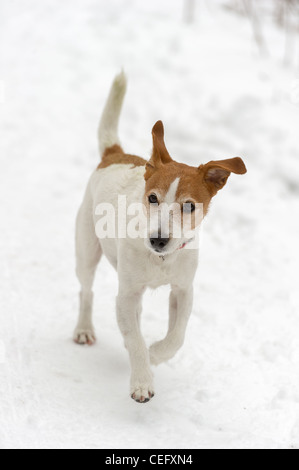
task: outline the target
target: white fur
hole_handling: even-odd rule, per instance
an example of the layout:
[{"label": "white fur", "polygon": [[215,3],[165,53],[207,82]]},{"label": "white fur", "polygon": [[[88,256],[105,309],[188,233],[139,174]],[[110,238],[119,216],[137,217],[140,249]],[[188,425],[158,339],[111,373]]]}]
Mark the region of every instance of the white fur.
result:
[{"label": "white fur", "polygon": [[165,197],[164,202],[170,205],[176,202],[176,195],[180,180],[180,178],[176,178],[171,184]]},{"label": "white fur", "polygon": [[[125,192],[128,204],[141,201],[144,191],[144,167],[133,168],[129,165],[113,165],[93,173],[85,197],[77,219],[77,274],[82,287],[79,321],[74,336],[75,340],[81,343],[93,342],[94,331],[91,318],[92,302],[92,286],[96,267],[103,252],[118,273],[119,281],[119,290],[117,300],[117,319],[129,353],[132,371],[131,382],[131,392],[138,401],[142,396],[146,400],[154,393],[150,363],[158,364],[171,358],[183,344],[186,327],[192,307],[192,286],[197,264],[197,250],[177,250],[166,256],[164,260],[151,252],[144,244],[143,239],[106,239],[98,240],[95,234],[95,226],[98,220],[94,210],[100,202],[113,203],[117,214],[117,199],[119,192]],[[148,350],[142,337],[139,325],[142,297],[146,287],[155,288],[167,284],[171,285],[169,329],[165,339],[154,344]]]},{"label": "white fur", "polygon": [[105,149],[116,144],[120,145],[118,134],[118,124],[120,112],[122,107],[123,101],[125,95],[127,84],[125,73],[122,71],[114,80],[104,109],[100,123],[98,132],[100,153],[102,155]]},{"label": "white fur", "polygon": [[[192,309],[193,281],[197,266],[197,250],[178,250],[176,246],[163,259],[152,252],[140,238],[134,239],[129,238],[97,239],[94,229],[98,219],[95,209],[99,203],[112,203],[117,213],[118,194],[126,195],[128,205],[141,201],[145,191],[144,167],[134,168],[130,165],[116,164],[94,172],[89,182],[77,219],[76,241],[77,263],[77,275],[81,285],[80,302],[80,316],[73,338],[80,343],[92,343],[95,337],[92,322],[92,288],[96,267],[103,253],[118,272],[119,288],[116,305],[118,323],[128,350],[131,364],[131,394],[136,401],[146,401],[154,395],[153,378],[150,364],[158,364],[171,358],[183,344],[187,323]],[[142,307],[142,297],[146,288],[155,288],[167,284],[171,285],[169,316],[169,327],[165,339],[154,344],[148,350],[141,333],[139,321]],[[105,140],[101,143],[102,150],[115,136],[116,122],[110,120],[112,115],[117,122],[120,99],[116,99],[115,90],[108,99],[109,107],[104,111],[105,118],[99,135]],[[179,181],[175,180],[170,187],[168,198],[174,201]],[[109,134],[106,124],[109,120],[113,132]]]},{"label": "white fur", "polygon": [[145,241],[145,246],[150,249],[152,249],[150,241],[151,236],[157,237],[160,232],[162,238],[169,238],[169,241],[164,249],[162,254],[167,255],[171,254],[186,242],[196,235],[189,230],[185,230],[187,226],[190,227],[190,223],[186,219],[183,229],[181,222],[182,222],[181,205],[176,202],[176,195],[180,181],[180,178],[176,178],[170,185],[167,192],[163,197],[157,187],[153,191],[158,197],[159,201],[159,205],[152,205],[150,209],[150,218],[148,226],[148,237]]}]

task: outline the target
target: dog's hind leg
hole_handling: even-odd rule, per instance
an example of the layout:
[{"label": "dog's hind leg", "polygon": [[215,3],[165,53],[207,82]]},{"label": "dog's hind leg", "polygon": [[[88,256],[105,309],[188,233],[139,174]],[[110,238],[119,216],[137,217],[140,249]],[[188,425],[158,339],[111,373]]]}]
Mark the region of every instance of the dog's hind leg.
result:
[{"label": "dog's hind leg", "polygon": [[76,225],[76,248],[77,266],[76,271],[78,279],[81,285],[80,300],[80,312],[77,326],[74,332],[73,338],[76,343],[81,344],[87,344],[92,345],[95,340],[95,334],[92,319],[93,295],[92,288],[94,280],[96,269],[102,255],[102,249],[99,241],[95,233],[92,211],[92,205],[91,198],[87,189],[84,201],[78,213]]}]

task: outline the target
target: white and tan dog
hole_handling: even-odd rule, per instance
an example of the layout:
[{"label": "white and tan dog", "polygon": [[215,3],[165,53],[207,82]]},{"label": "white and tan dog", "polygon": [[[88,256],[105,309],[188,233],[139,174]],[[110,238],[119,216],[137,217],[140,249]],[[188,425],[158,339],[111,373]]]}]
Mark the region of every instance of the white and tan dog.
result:
[{"label": "white and tan dog", "polygon": [[[197,250],[188,249],[188,243],[194,236],[198,223],[202,218],[196,216],[201,207],[205,217],[212,198],[226,183],[231,173],[242,174],[246,173],[246,167],[240,158],[209,162],[198,167],[192,167],[173,161],[166,148],[164,141],[164,131],[162,122],[158,121],[152,130],[153,140],[153,150],[151,159],[147,161],[137,156],[125,154],[121,148],[118,136],[118,122],[126,87],[126,76],[122,73],[115,78],[104,110],[99,129],[99,138],[102,161],[91,177],[77,219],[76,243],[77,263],[77,275],[81,285],[79,321],[74,334],[74,340],[80,344],[94,344],[95,334],[92,322],[93,284],[96,268],[103,253],[117,271],[119,280],[119,289],[117,299],[117,320],[130,357],[131,369],[131,397],[138,402],[148,402],[154,395],[153,376],[150,364],[156,365],[173,357],[184,342],[185,331],[192,308],[193,298],[193,282],[198,263]],[[119,236],[98,239],[95,228],[99,220],[97,206],[102,203],[110,203],[115,209],[116,217],[119,221],[119,195],[126,196],[126,205],[141,203],[150,218],[152,208],[160,221],[154,230],[149,226],[144,239]],[[142,307],[142,297],[146,288],[156,288],[167,283],[171,286],[169,313],[169,327],[165,339],[155,343],[148,349],[141,334],[140,327],[140,318]],[[191,228],[189,222],[188,231],[182,230],[181,237],[174,237],[172,229],[166,234],[161,227],[161,220],[171,213],[163,208],[173,203],[179,204],[181,211],[191,214]]]}]

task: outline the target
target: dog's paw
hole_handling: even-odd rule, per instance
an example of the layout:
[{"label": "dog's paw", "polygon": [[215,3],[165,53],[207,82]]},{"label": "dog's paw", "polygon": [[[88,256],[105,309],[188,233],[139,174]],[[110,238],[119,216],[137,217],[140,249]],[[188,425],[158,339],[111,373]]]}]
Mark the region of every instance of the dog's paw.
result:
[{"label": "dog's paw", "polygon": [[73,337],[74,342],[80,345],[84,345],[86,344],[90,346],[94,344],[96,340],[95,334],[93,329],[92,328],[88,329],[82,329],[76,328]]},{"label": "dog's paw", "polygon": [[155,393],[147,387],[141,388],[143,387],[137,387],[131,394],[131,398],[135,401],[139,403],[146,403],[148,402],[154,397]]},{"label": "dog's paw", "polygon": [[151,372],[147,375],[149,375],[149,381],[148,378],[147,378],[143,380],[136,380],[132,379],[131,382],[131,398],[137,402],[140,403],[145,403],[151,400],[154,396],[155,395],[152,380],[152,374]]}]

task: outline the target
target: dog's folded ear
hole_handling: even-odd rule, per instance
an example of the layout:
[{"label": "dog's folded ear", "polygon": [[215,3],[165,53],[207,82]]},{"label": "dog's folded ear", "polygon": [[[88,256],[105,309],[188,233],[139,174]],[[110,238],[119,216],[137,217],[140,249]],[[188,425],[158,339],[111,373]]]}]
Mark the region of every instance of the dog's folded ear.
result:
[{"label": "dog's folded ear", "polygon": [[166,164],[172,161],[165,144],[164,139],[164,127],[162,121],[158,121],[154,126],[152,130],[153,144],[153,149],[152,156],[148,164],[154,168],[158,167],[162,164]]},{"label": "dog's folded ear", "polygon": [[203,180],[208,187],[210,191],[213,196],[217,193],[218,190],[222,189],[225,185],[231,173],[233,173],[241,175],[246,173],[247,171],[246,167],[243,161],[240,157],[230,159],[217,161],[212,161],[206,164],[199,167],[199,171],[203,173]]}]

